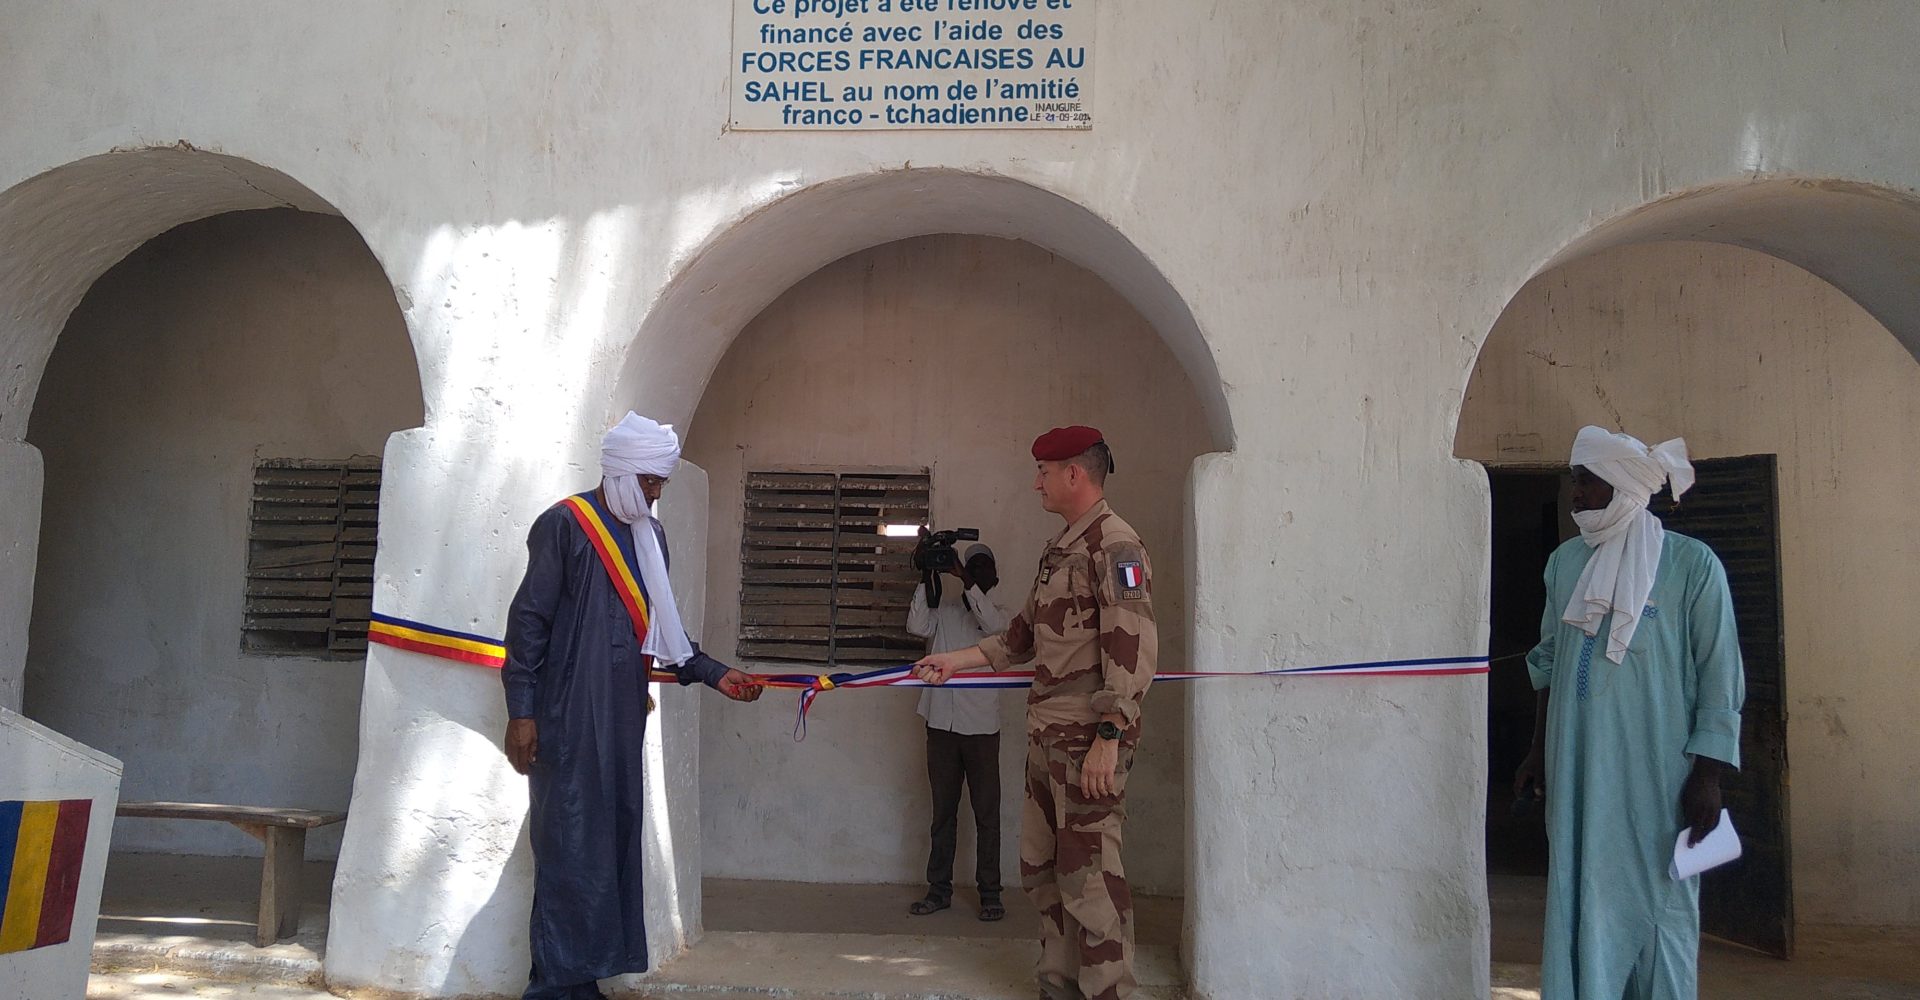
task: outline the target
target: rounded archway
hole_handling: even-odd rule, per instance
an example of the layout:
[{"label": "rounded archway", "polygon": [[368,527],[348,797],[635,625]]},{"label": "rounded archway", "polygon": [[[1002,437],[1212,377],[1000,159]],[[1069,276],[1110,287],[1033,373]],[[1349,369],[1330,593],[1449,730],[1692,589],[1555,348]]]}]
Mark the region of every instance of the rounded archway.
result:
[{"label": "rounded archway", "polygon": [[[1696,491],[1666,515],[1669,526],[1709,542],[1729,569],[1748,677],[1741,776],[1729,785],[1729,800],[1749,850],[1735,881],[1708,883],[1703,893],[1704,928],[1784,955],[1799,928],[1823,924],[1912,924],[1915,885],[1893,832],[1920,820],[1893,787],[1920,770],[1920,755],[1890,734],[1916,705],[1904,668],[1920,650],[1900,628],[1901,594],[1920,583],[1914,563],[1885,542],[1920,527],[1903,498],[1920,486],[1920,456],[1906,431],[1920,418],[1920,310],[1910,292],[1920,274],[1920,198],[1848,180],[1737,180],[1667,197],[1591,228],[1557,252],[1512,296],[1484,342],[1460,412],[1454,454],[1486,466],[1492,494],[1492,651],[1497,660],[1524,652],[1538,636],[1545,555],[1573,533],[1560,473],[1575,430],[1590,422],[1654,440],[1685,436],[1701,475]],[[1525,939],[1532,892],[1513,880],[1544,864],[1544,832],[1495,793],[1487,814],[1497,961],[1538,961],[1506,946]],[[1489,787],[1506,788],[1532,726],[1532,693],[1516,658],[1496,663],[1489,691]]]},{"label": "rounded archway", "polygon": [[148,240],[181,224],[219,214],[252,209],[285,208],[336,216],[340,214],[323,198],[284,173],[243,158],[201,150],[185,143],[101,154],[56,167],[0,192],[0,303],[0,355],[10,362],[0,372],[0,438],[18,440],[33,403],[42,369],[65,322],[90,287],[107,269]]},{"label": "rounded archway", "polygon": [[[383,267],[357,229],[324,199],[286,174],[241,158],[180,145],[90,156],[0,192],[0,393],[0,586],[8,617],[0,626],[0,693],[32,718],[124,760],[123,798],[344,811],[357,760],[365,628],[370,609],[383,451],[389,435],[423,422],[421,383],[408,328]],[[224,824],[127,820],[115,831],[115,848],[181,862],[161,884],[207,888],[231,880],[207,875],[218,856],[258,855],[261,846]],[[340,826],[315,835],[310,856],[323,866],[339,848]],[[232,899],[142,899],[142,905],[223,905]]]},{"label": "rounded archway", "polygon": [[[1016,607],[1030,581],[1033,549],[1059,526],[1031,507],[1024,447],[1034,431],[1056,423],[1104,423],[1136,440],[1120,440],[1122,492],[1140,494],[1122,514],[1147,535],[1169,608],[1161,623],[1162,668],[1177,670],[1191,629],[1188,470],[1195,458],[1233,445],[1226,389],[1197,321],[1167,277],[1120,230],[1068,198],[1010,178],[941,169],[895,171],[829,181],[781,198],[736,221],[691,257],[653,305],[623,368],[611,409],[636,407],[689,425],[687,459],[707,471],[707,642],[751,666],[767,623],[742,613],[748,473],[805,469],[932,480],[932,498],[917,516],[996,532],[1007,604]],[[925,865],[925,818],[911,801],[852,840],[834,832],[892,793],[926,795],[926,777],[911,766],[917,725],[911,701],[873,694],[818,709],[816,731],[802,752],[759,717],[748,734],[706,707],[697,738],[679,731],[667,702],[666,738],[701,745],[700,771],[667,783],[671,809],[687,808],[705,785],[706,875],[753,881],[908,882]],[[1165,755],[1139,793],[1155,817],[1130,838],[1158,892],[1179,896],[1185,888],[1186,696],[1167,688],[1156,693]],[[1007,420],[961,418],[958,400],[927,398],[950,365],[970,378],[1009,382],[1004,391],[981,393]],[[1003,771],[1018,763],[1018,712],[1009,706]],[[889,609],[862,606],[859,629],[887,629]],[[1003,825],[1012,825],[1020,792],[1003,782]],[[1177,904],[1157,930],[1170,946],[1180,933]],[[788,820],[769,784],[794,798]],[[1003,840],[1006,871],[1014,871],[1013,840]],[[966,340],[943,349],[942,335]],[[849,733],[829,732],[836,716]]]},{"label": "rounded archway", "polygon": [[203,151],[185,143],[101,154],[56,167],[0,192],[0,450],[0,574],[0,682],[0,704],[19,708],[40,511],[42,462],[24,440],[45,365],[68,318],[101,274],[147,241],[181,224],[236,210],[283,208],[338,215],[324,199],[284,173],[242,158]]},{"label": "rounded archway", "polygon": [[1028,242],[1075,263],[1103,280],[1133,305],[1165,342],[1199,395],[1214,451],[1232,450],[1234,435],[1225,386],[1205,336],[1182,295],[1139,246],[1106,220],[1068,198],[1017,179],[949,169],[909,169],[859,175],[816,184],[772,201],[720,231],[687,260],[649,311],[625,363],[611,401],[610,414],[641,398],[657,413],[689,417],[726,350],[741,330],[787,289],[824,266],[864,249],[918,236],[952,234],[998,237]]},{"label": "rounded archway", "polygon": [[1920,356],[1920,298],[1912,293],[1920,279],[1920,193],[1849,180],[1786,177],[1736,180],[1683,191],[1633,209],[1595,225],[1557,252],[1535,275],[1612,248],[1662,242],[1706,242],[1754,250],[1790,263],[1824,280],[1856,302],[1883,325],[1916,356]]}]

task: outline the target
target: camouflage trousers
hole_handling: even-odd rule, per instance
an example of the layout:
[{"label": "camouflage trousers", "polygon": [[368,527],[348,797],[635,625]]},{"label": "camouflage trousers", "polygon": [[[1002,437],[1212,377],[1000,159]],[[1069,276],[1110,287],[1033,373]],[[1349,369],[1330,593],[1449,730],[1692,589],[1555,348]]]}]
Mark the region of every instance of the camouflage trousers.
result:
[{"label": "camouflage trousers", "polygon": [[1125,809],[1123,794],[1134,751],[1122,747],[1115,776],[1116,794],[1106,799],[1087,799],[1080,790],[1080,763],[1085,751],[1029,742],[1025,801],[1020,840],[1020,866],[1026,892],[1039,912],[1041,953],[1036,976],[1048,1000],[1124,1000],[1135,992],[1132,900],[1120,856]]}]

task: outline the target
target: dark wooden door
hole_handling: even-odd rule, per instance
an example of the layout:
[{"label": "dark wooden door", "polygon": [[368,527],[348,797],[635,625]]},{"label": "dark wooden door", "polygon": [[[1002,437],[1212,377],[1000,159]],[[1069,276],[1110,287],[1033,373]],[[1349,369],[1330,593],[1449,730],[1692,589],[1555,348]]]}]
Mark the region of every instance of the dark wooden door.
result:
[{"label": "dark wooden door", "polygon": [[1743,840],[1743,858],[1704,876],[1702,888],[1702,931],[1784,958],[1791,957],[1794,931],[1788,827],[1788,787],[1776,465],[1773,454],[1697,461],[1697,484],[1676,506],[1665,492],[1653,500],[1652,509],[1670,529],[1703,541],[1715,551],[1727,569],[1746,675],[1746,699],[1742,715],[1741,771],[1728,777],[1724,790],[1725,803]]}]

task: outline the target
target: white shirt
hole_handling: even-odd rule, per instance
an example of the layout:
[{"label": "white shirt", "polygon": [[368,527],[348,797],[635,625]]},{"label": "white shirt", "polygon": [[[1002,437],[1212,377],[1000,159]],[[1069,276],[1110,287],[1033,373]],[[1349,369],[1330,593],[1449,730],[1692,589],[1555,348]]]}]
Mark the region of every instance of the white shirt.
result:
[{"label": "white shirt", "polygon": [[[925,584],[915,588],[906,625],[909,633],[929,640],[929,652],[946,652],[971,647],[987,636],[1004,631],[1010,618],[976,586],[967,588],[957,601],[954,592],[959,583],[957,578],[943,588],[940,607],[928,608]],[[932,687],[924,689],[917,709],[929,727],[965,735],[991,734],[1000,732],[1000,691],[996,689],[973,689]]]}]

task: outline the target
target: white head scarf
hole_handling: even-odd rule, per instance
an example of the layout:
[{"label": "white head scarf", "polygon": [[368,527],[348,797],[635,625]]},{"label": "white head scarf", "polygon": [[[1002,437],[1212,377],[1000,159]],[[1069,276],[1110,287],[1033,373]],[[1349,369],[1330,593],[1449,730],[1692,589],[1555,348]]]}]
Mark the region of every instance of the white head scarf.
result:
[{"label": "white head scarf", "polygon": [[639,482],[640,475],[669,478],[679,465],[681,445],[673,429],[631,411],[602,438],[603,491],[614,516],[630,526],[639,563],[638,570],[648,599],[649,626],[642,650],[664,666],[680,665],[694,654],[681,620],[671,586],[661,542],[664,530],[652,515]]},{"label": "white head scarf", "polygon": [[1615,487],[1613,499],[1605,510],[1574,513],[1583,541],[1593,550],[1562,618],[1592,637],[1607,614],[1613,614],[1605,655],[1616,664],[1623,661],[1654,583],[1664,542],[1664,526],[1646,509],[1653,494],[1670,481],[1675,500],[1692,487],[1695,478],[1683,439],[1676,438],[1652,448],[1632,437],[1589,425],[1578,432],[1569,462],[1589,470]]}]

